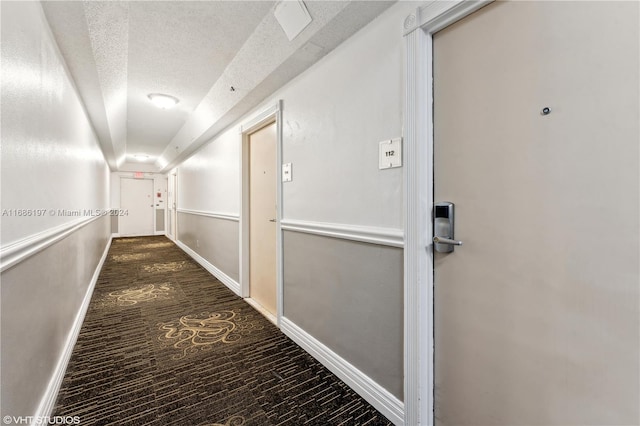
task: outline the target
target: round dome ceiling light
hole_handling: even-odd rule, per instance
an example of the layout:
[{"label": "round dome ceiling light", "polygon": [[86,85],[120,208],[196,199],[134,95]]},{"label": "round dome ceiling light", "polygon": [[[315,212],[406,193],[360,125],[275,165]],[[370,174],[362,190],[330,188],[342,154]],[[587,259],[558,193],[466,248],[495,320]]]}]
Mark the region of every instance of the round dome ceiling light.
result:
[{"label": "round dome ceiling light", "polygon": [[141,161],[142,162],[147,161],[150,157],[149,155],[145,154],[134,154],[133,156],[137,161]]},{"label": "round dome ceiling light", "polygon": [[169,95],[157,93],[152,93],[147,96],[153,104],[159,108],[164,109],[169,109],[174,107],[179,103],[179,99],[175,97]]}]

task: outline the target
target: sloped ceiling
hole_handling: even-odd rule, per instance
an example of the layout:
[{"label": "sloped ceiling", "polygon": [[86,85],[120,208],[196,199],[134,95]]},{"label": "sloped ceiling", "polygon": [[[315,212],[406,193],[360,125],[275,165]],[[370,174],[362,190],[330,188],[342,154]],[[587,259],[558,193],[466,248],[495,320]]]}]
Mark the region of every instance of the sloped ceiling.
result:
[{"label": "sloped ceiling", "polygon": [[[47,19],[86,107],[108,162],[112,170],[137,170],[165,172],[173,167],[284,84],[306,69],[389,7],[394,1],[310,1],[304,2],[313,21],[290,42],[274,16],[277,1],[44,1],[42,5]],[[175,109],[159,110],[147,99],[149,93],[165,93],[180,99]],[[135,154],[145,154],[149,158],[142,161]]]}]

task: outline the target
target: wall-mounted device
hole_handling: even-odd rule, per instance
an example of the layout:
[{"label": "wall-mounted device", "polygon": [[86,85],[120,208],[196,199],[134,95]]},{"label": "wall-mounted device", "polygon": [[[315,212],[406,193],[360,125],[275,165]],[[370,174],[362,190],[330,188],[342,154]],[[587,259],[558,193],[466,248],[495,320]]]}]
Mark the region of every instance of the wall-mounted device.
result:
[{"label": "wall-mounted device", "polygon": [[282,181],[285,182],[291,182],[292,180],[292,163],[286,163],[282,165]]},{"label": "wall-mounted device", "polygon": [[449,202],[439,202],[434,205],[433,216],[434,220],[433,239],[435,252],[445,253],[454,252],[454,246],[461,246],[463,242],[454,240],[454,213],[455,207],[453,203]]}]

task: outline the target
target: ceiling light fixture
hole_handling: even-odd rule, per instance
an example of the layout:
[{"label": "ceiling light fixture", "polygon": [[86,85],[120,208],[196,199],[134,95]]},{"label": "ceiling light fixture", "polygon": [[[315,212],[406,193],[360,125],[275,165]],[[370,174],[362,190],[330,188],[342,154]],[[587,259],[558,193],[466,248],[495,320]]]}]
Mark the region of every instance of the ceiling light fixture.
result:
[{"label": "ceiling light fixture", "polygon": [[143,154],[136,154],[132,156],[138,161],[146,161],[148,158],[149,160],[149,155]]},{"label": "ceiling light fixture", "polygon": [[168,109],[172,108],[179,103],[179,99],[175,97],[169,95],[157,93],[152,93],[147,96],[153,104],[158,107],[162,109]]}]

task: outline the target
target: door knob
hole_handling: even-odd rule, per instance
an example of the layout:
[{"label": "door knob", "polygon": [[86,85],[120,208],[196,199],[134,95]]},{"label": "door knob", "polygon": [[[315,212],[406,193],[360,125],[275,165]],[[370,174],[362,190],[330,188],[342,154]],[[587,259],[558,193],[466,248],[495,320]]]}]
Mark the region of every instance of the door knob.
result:
[{"label": "door knob", "polygon": [[433,236],[433,242],[437,244],[442,244],[460,246],[463,244],[462,241],[453,240],[448,238],[435,236],[434,238]]},{"label": "door knob", "polygon": [[269,222],[276,222],[276,219],[270,219]]}]

